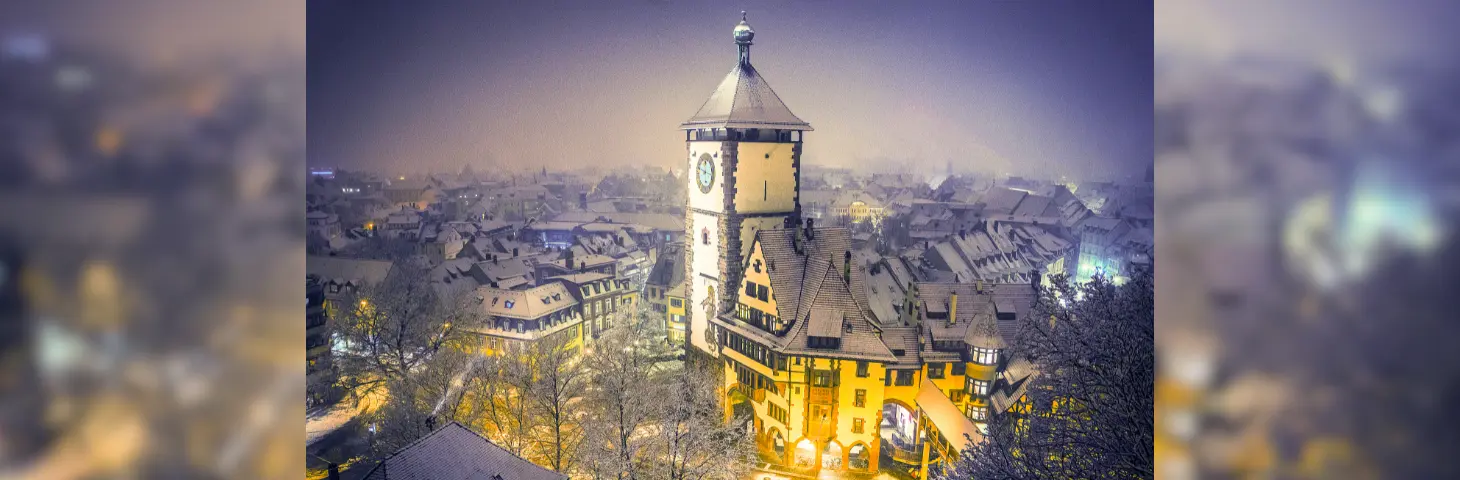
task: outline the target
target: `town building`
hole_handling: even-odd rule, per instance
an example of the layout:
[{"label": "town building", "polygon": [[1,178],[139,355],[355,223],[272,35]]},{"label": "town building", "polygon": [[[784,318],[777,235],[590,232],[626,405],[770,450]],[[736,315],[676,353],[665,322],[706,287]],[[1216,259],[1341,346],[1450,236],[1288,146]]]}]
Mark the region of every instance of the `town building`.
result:
[{"label": "town building", "polygon": [[735,304],[745,250],[756,231],[780,227],[800,219],[798,199],[802,134],[813,129],[787,108],[751,63],[750,50],[755,33],[744,20],[733,30],[739,60],[697,112],[679,127],[685,132],[688,174],[686,180],[689,194],[685,220],[687,243],[686,265],[691,307],[689,341],[694,351],[715,357],[719,349],[710,319],[716,312],[725,312]]},{"label": "town building", "polygon": [[336,399],[338,392],[334,386],[335,380],[335,370],[332,364],[331,339],[331,322],[325,308],[324,286],[318,277],[306,276],[306,388],[307,402],[310,406],[326,404]]},{"label": "town building", "polygon": [[[982,437],[979,425],[1018,402],[1032,371],[1004,353],[1017,321],[1028,314],[1039,282],[985,284],[966,277],[959,283],[914,283],[868,296],[867,265],[854,261],[851,232],[845,228],[817,228],[815,218],[804,218],[800,203],[802,135],[812,128],[789,111],[751,64],[749,52],[755,33],[744,19],[733,30],[739,61],[697,113],[684,123],[688,153],[685,276],[689,296],[687,358],[723,369],[728,417],[749,416],[766,470],[812,476],[819,473],[874,474],[881,470],[898,470],[925,479]],[[852,178],[839,178],[835,187],[852,184]],[[873,307],[873,298],[897,303]]]},{"label": "town building", "polygon": [[668,343],[675,346],[684,347],[688,301],[685,297],[685,283],[684,251],[682,246],[671,245],[659,254],[657,260],[646,281],[645,300],[651,310],[664,317],[666,334]]}]

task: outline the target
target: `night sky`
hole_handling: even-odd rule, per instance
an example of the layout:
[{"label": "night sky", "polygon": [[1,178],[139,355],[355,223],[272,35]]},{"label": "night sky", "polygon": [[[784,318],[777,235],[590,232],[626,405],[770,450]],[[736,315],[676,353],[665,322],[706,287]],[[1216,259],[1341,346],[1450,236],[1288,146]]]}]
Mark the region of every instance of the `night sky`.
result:
[{"label": "night sky", "polygon": [[1144,2],[1039,1],[860,2],[823,0],[734,2],[553,0],[528,2],[310,0],[307,19],[309,164],[408,172],[457,169],[468,162],[478,169],[636,165],[678,167],[685,150],[678,124],[694,113],[737,60],[731,32],[744,9],[756,34],[751,60],[789,107],[817,130],[808,136],[803,161],[813,164],[941,173],[949,162],[966,169],[995,169],[1017,174],[1064,174],[1089,180],[1141,174],[1152,161],[1152,6]]}]

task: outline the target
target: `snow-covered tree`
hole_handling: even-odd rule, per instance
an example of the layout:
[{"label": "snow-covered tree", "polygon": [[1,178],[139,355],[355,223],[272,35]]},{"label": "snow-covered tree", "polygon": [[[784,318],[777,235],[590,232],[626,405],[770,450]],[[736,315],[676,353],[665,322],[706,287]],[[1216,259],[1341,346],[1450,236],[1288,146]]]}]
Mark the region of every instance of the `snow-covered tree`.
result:
[{"label": "snow-covered tree", "polygon": [[576,455],[584,436],[583,426],[585,407],[583,400],[588,386],[589,375],[576,349],[571,349],[563,342],[541,340],[536,342],[528,349],[532,363],[533,380],[527,394],[529,406],[538,421],[534,436],[536,450],[545,460],[546,466],[558,472],[566,472],[573,468]]},{"label": "snow-covered tree", "polygon": [[673,372],[665,383],[670,393],[665,398],[667,406],[657,424],[659,448],[649,478],[673,480],[733,480],[745,478],[755,461],[754,440],[746,432],[743,421],[724,422],[724,400],[714,373],[685,365]]},{"label": "snow-covered tree", "polygon": [[999,414],[990,424],[986,440],[963,454],[949,476],[953,478],[1000,479],[1061,478],[1098,479],[1144,479],[1153,477],[1154,349],[1154,290],[1152,276],[1148,270],[1134,273],[1129,282],[1118,287],[1102,278],[1073,286],[1061,274],[1052,279],[1053,288],[1043,290],[1030,315],[1023,319],[1010,354],[1031,360],[1038,373],[1027,389],[1027,412]]},{"label": "snow-covered tree", "polygon": [[657,445],[653,433],[656,419],[663,415],[667,392],[657,360],[670,355],[670,348],[658,339],[664,338],[663,324],[646,311],[629,312],[600,338],[586,358],[592,380],[587,398],[591,422],[586,423],[587,442],[583,448],[582,466],[586,473],[594,478],[613,478],[624,479],[644,477],[647,466],[655,461],[653,449]]},{"label": "snow-covered tree", "polygon": [[468,295],[460,295],[450,298],[441,298],[428,279],[428,269],[410,262],[397,262],[388,276],[380,283],[366,285],[347,297],[336,311],[336,336],[341,345],[332,353],[341,373],[341,386],[357,395],[367,395],[388,384],[415,385],[413,379],[427,361],[444,348],[455,346],[464,341],[463,330],[481,323],[484,317]]}]

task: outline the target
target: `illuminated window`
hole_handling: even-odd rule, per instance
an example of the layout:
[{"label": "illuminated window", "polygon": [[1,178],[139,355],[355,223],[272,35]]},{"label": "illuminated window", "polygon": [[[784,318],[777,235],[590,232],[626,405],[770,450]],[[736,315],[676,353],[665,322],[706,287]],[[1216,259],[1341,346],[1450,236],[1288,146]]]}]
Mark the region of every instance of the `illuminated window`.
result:
[{"label": "illuminated window", "polygon": [[973,361],[978,364],[985,365],[996,365],[998,358],[998,349],[987,349],[979,347],[972,347]]},{"label": "illuminated window", "polygon": [[857,418],[853,419],[852,428],[852,433],[864,433],[864,419]]},{"label": "illuminated window", "polygon": [[865,407],[866,403],[866,395],[867,391],[864,389],[855,389],[854,406],[857,407]]},{"label": "illuminated window", "polygon": [[971,383],[972,387],[971,389],[974,395],[981,396],[988,396],[991,388],[991,382],[979,380],[972,380]]},{"label": "illuminated window", "polygon": [[927,363],[928,377],[931,379],[940,379],[944,378],[944,367],[943,363]]},{"label": "illuminated window", "polygon": [[975,406],[971,406],[969,410],[969,415],[971,419],[977,421],[981,421],[986,420],[987,416],[987,411],[986,407]]},{"label": "illuminated window", "polygon": [[513,308],[513,307],[515,303],[513,300],[506,300],[504,304],[505,308],[509,309]]}]

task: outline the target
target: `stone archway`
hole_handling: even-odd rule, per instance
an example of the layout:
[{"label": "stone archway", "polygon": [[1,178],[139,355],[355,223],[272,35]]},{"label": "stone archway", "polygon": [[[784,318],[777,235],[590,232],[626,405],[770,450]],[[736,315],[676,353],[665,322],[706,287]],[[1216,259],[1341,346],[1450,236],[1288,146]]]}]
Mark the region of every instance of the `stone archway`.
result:
[{"label": "stone archway", "polygon": [[857,442],[848,450],[848,469],[858,471],[866,471],[870,469],[871,463],[871,451],[863,442]]},{"label": "stone archway", "polygon": [[817,464],[815,443],[808,439],[802,438],[795,446],[792,466],[796,468],[814,468]]},{"label": "stone archway", "polygon": [[821,459],[821,470],[827,470],[838,471],[844,469],[843,458],[844,451],[841,445],[836,440],[831,440],[826,445],[822,452]]},{"label": "stone archway", "polygon": [[778,429],[772,428],[769,440],[770,451],[773,453],[779,462],[784,462],[786,458],[787,443]]},{"label": "stone archway", "polygon": [[899,463],[916,465],[921,459],[921,452],[918,440],[917,417],[916,413],[900,402],[890,401],[883,405],[880,417],[879,431],[880,453],[884,461],[879,463],[885,466],[889,466],[884,460],[891,460]]}]

